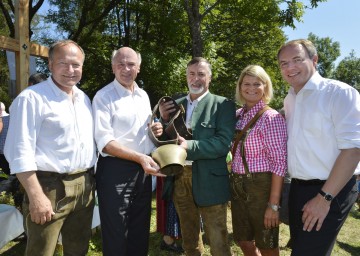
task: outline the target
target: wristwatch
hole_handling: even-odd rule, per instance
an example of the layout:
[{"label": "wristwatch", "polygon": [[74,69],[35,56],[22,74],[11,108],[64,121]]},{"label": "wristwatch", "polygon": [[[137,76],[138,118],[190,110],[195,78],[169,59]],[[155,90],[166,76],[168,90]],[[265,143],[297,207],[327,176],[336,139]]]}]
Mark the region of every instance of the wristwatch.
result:
[{"label": "wristwatch", "polygon": [[319,194],[324,197],[325,200],[330,202],[331,201],[333,200],[333,196],[332,195],[321,190],[320,189]]},{"label": "wristwatch", "polygon": [[268,203],[268,207],[272,209],[272,210],[277,212],[277,210],[278,212],[281,207],[279,205]]}]

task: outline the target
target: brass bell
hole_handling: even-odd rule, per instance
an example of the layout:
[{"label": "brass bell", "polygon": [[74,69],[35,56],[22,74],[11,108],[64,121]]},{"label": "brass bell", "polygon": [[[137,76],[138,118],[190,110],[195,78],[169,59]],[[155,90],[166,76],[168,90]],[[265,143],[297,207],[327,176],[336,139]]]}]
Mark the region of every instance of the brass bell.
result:
[{"label": "brass bell", "polygon": [[187,156],[186,150],[180,146],[175,144],[167,144],[159,147],[154,151],[153,151],[151,155],[153,159],[157,162],[160,167],[160,172],[168,176],[171,176],[176,175],[182,172],[185,165],[185,161]]}]

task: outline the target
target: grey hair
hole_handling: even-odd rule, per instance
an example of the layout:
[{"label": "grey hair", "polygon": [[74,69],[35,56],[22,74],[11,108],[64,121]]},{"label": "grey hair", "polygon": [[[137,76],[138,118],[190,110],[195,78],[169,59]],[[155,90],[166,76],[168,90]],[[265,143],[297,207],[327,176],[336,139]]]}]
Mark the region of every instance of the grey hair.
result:
[{"label": "grey hair", "polygon": [[199,57],[195,57],[190,61],[188,62],[187,67],[188,67],[194,64],[205,63],[207,67],[210,77],[212,76],[211,65],[205,58]]},{"label": "grey hair", "polygon": [[[121,48],[117,49],[119,50],[115,50],[112,52],[111,59],[111,64],[114,64],[114,61],[118,53]],[[138,62],[139,67],[142,61],[141,55],[140,52],[135,51],[137,56]]]}]

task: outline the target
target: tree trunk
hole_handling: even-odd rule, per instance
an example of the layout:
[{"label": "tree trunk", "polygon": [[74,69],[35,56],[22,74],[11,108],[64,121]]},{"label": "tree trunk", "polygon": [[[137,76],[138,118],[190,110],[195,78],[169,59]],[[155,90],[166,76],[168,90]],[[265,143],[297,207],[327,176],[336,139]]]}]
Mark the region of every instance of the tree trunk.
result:
[{"label": "tree trunk", "polygon": [[203,43],[201,35],[201,21],[203,17],[200,13],[199,2],[201,0],[192,0],[190,5],[189,0],[185,0],[184,3],[184,7],[187,13],[188,17],[188,22],[190,30],[190,32],[192,40],[192,57],[201,57],[203,53]]}]

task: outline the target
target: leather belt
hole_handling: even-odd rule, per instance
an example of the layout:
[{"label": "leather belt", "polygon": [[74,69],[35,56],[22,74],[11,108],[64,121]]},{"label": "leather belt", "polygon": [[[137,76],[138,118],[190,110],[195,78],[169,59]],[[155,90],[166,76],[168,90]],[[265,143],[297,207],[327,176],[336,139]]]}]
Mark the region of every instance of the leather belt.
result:
[{"label": "leather belt", "polygon": [[94,175],[94,169],[92,166],[91,168],[85,169],[78,169],[72,172],[68,173],[60,173],[48,171],[40,170],[36,171],[36,175],[40,177],[60,177],[58,178],[73,177],[80,176],[88,173],[92,175]]},{"label": "leather belt", "polygon": [[325,180],[315,179],[305,180],[294,178],[292,178],[291,181],[293,183],[305,186],[311,186],[322,185],[327,181]]},{"label": "leather belt", "polygon": [[231,172],[230,175],[233,179],[237,180],[246,179],[256,178],[256,176],[269,176],[273,174],[270,172],[260,172],[244,174],[234,173],[236,172]]}]

